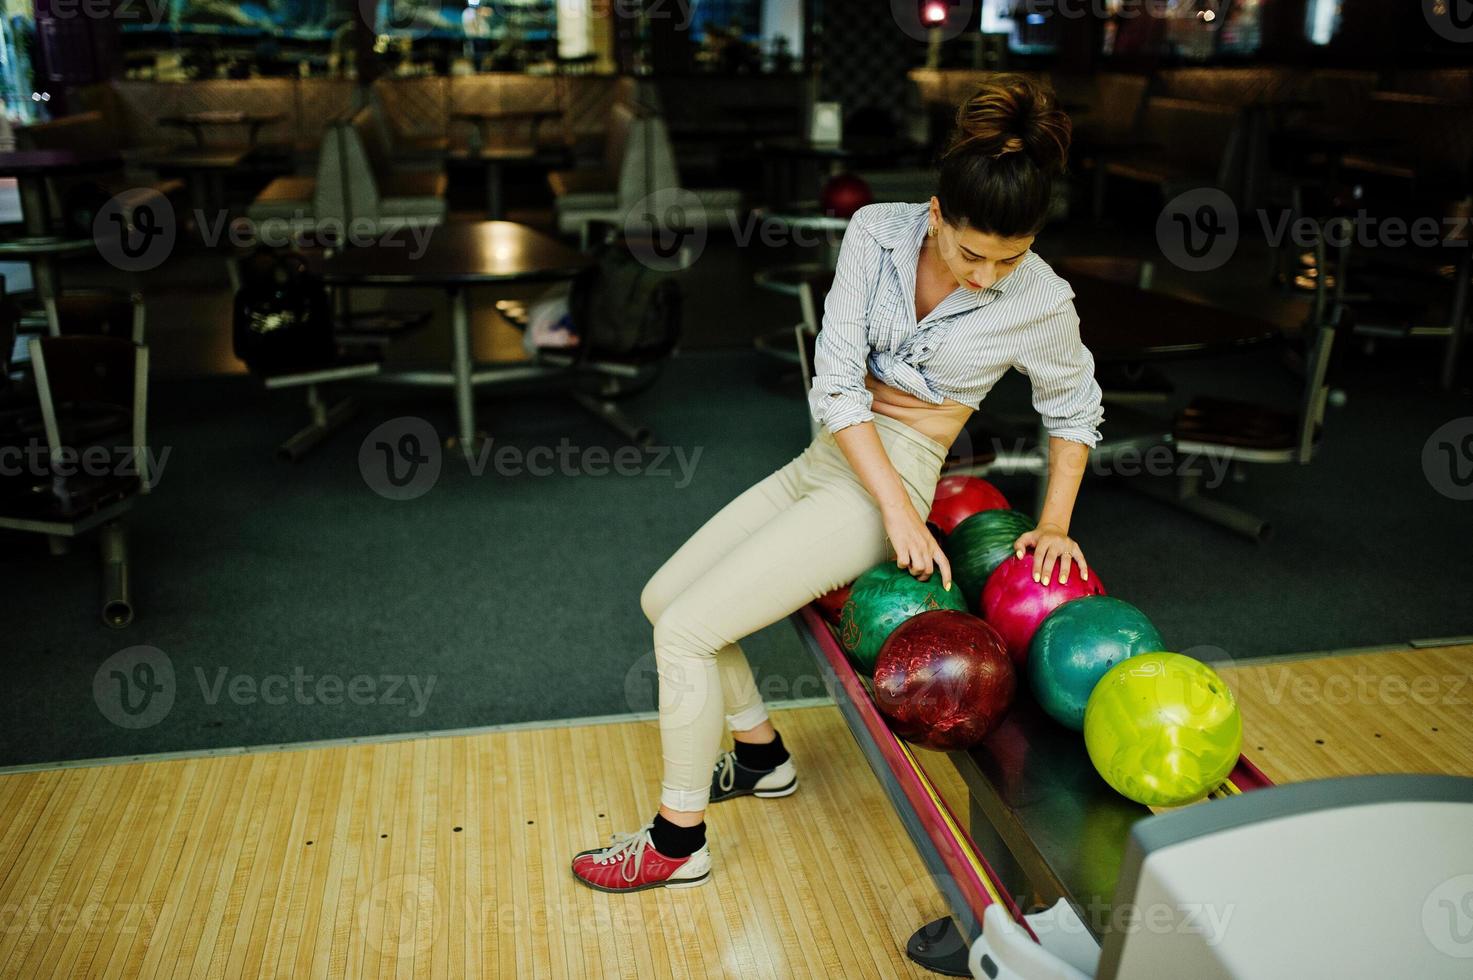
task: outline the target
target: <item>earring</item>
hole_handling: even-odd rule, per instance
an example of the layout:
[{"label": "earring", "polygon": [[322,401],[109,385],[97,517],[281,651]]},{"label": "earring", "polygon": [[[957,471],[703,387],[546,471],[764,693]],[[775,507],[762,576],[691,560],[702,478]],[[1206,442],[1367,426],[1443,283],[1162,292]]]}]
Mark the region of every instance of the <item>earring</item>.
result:
[{"label": "earring", "polygon": [[937,233],[937,229],[935,225],[928,225],[928,236],[934,238]]}]

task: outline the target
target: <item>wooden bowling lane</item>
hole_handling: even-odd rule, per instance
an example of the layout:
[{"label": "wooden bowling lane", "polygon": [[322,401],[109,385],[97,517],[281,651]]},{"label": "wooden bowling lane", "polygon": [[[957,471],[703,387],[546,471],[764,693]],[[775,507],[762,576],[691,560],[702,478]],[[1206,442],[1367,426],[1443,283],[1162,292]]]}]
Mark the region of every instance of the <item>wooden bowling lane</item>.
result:
[{"label": "wooden bowling lane", "polygon": [[1218,668],[1235,693],[1244,719],[1244,755],[1276,784],[1347,775],[1410,772],[1473,776],[1473,644],[1285,658]]},{"label": "wooden bowling lane", "polygon": [[146,977],[259,976],[324,977],[928,977],[903,956],[904,942],[917,927],[946,913],[944,904],[836,707],[776,709],[772,716],[800,766],[800,790],[781,800],[738,799],[721,804],[707,816],[716,871],[705,887],[627,895],[600,894],[575,883],[567,867],[572,853],[634,828],[654,814],[658,790],[659,731],[653,720],[562,726],[25,772],[0,775],[0,977]]}]

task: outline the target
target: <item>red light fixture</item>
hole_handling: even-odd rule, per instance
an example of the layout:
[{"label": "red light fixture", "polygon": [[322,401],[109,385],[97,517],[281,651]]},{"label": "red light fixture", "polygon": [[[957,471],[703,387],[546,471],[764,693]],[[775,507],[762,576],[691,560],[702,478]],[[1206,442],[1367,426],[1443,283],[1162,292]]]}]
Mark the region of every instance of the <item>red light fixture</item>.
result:
[{"label": "red light fixture", "polygon": [[934,27],[942,25],[947,19],[949,4],[943,0],[922,0],[921,7],[921,15],[922,23],[928,27]]}]

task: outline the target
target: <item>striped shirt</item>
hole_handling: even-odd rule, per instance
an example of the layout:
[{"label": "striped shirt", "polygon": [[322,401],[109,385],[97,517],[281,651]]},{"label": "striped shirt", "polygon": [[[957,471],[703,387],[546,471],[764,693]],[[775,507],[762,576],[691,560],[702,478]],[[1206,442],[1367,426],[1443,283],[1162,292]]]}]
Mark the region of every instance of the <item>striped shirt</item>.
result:
[{"label": "striped shirt", "polygon": [[810,406],[814,418],[832,432],[872,419],[873,394],[864,386],[867,371],[886,384],[936,405],[950,399],[975,409],[1009,368],[1015,368],[1031,380],[1033,403],[1050,435],[1091,446],[1098,444],[1103,416],[1101,390],[1094,377],[1094,358],[1081,341],[1072,290],[1038,255],[1029,250],[1008,275],[981,291],[959,286],[917,324],[914,303],[919,252],[928,228],[928,204],[885,203],[866,206],[855,213],[844,236],[817,343]]}]

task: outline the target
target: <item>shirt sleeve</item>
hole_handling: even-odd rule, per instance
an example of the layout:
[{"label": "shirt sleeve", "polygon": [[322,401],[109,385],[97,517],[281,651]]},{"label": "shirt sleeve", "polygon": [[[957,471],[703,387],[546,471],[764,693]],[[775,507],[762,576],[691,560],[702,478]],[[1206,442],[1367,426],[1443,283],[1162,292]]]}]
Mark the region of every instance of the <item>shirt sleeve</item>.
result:
[{"label": "shirt sleeve", "polygon": [[1092,354],[1080,339],[1079,322],[1071,297],[1066,298],[1041,319],[1032,333],[1034,339],[1023,351],[1014,366],[1031,380],[1033,403],[1050,435],[1094,447],[1101,438],[1099,427],[1103,420],[1102,391],[1094,376],[1095,363]]},{"label": "shirt sleeve", "polygon": [[809,394],[809,405],[813,418],[831,432],[871,420],[873,395],[865,385],[869,352],[867,311],[869,293],[879,273],[881,250],[863,225],[864,208],[855,214],[845,232],[836,266],[833,283],[825,301],[822,327],[816,339],[813,379]]}]

